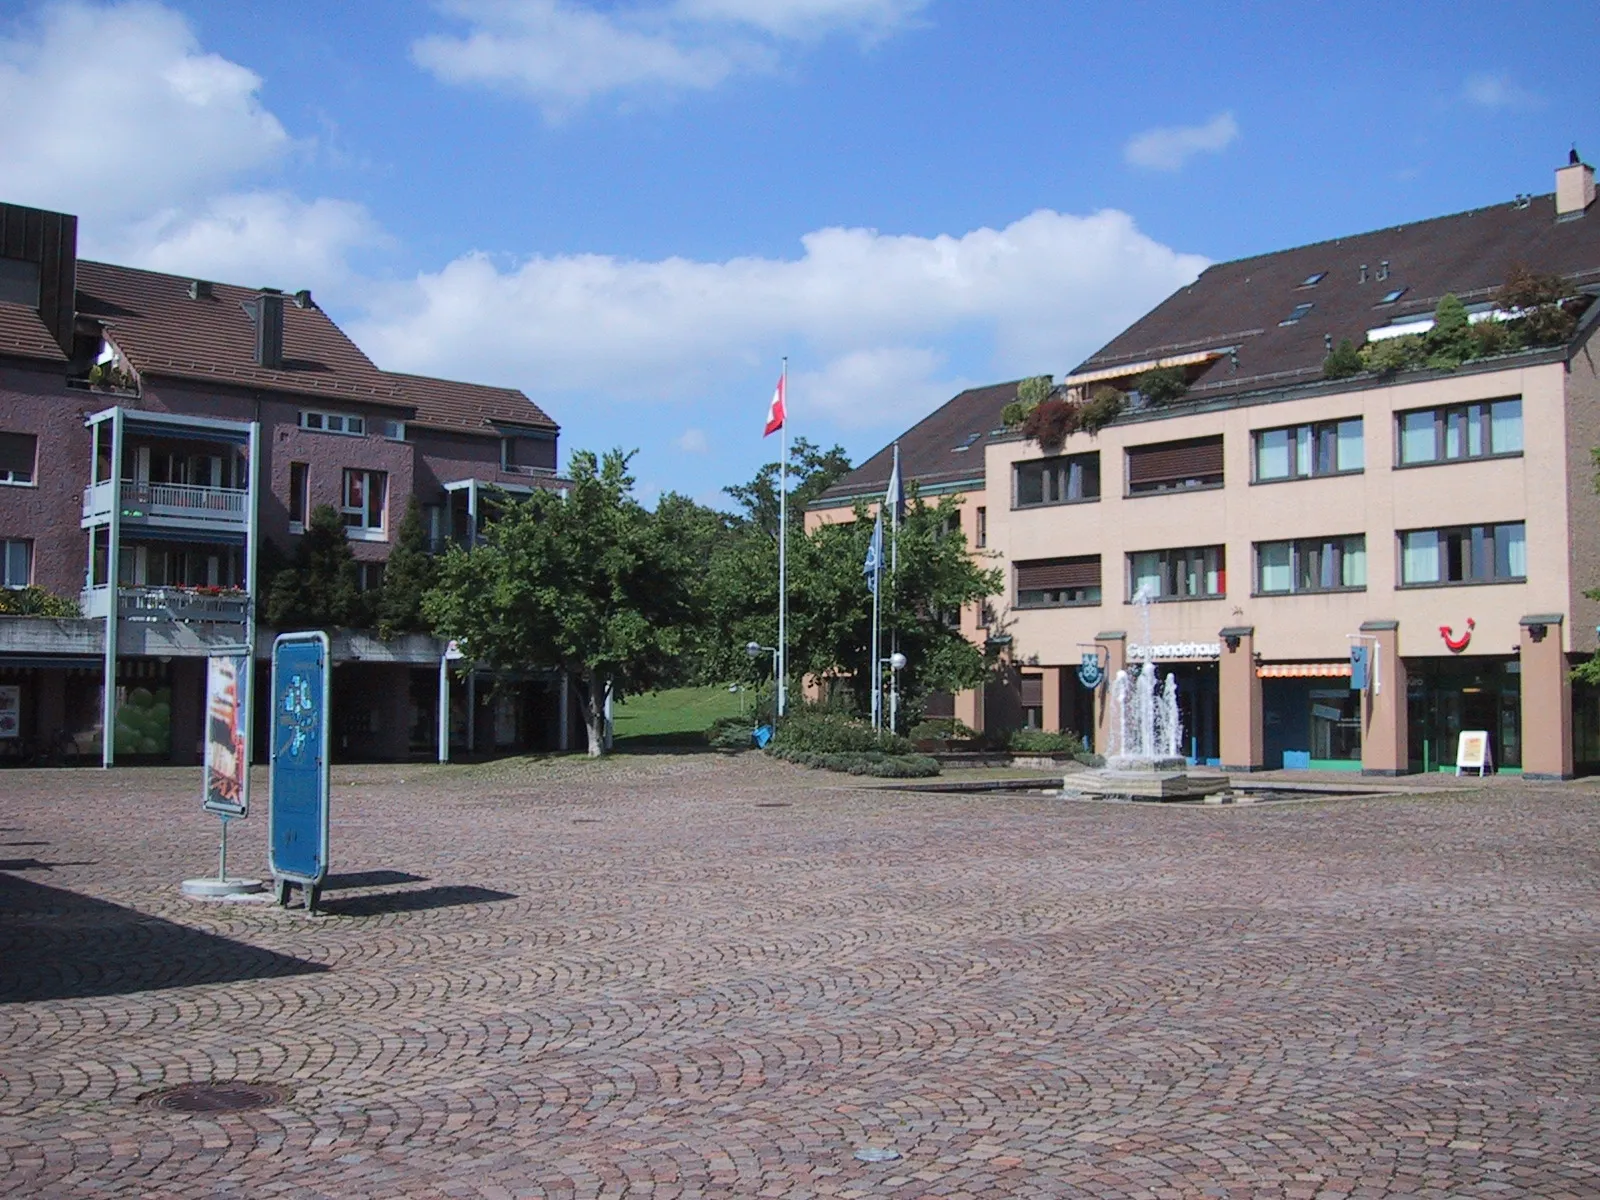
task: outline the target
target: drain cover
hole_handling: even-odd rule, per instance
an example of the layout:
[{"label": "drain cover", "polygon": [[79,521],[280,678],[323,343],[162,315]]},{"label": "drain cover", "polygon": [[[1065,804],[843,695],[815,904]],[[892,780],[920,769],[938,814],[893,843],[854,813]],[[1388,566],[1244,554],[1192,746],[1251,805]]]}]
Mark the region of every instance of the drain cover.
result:
[{"label": "drain cover", "polygon": [[754,807],[761,808],[775,808],[788,807],[792,806],[790,802],[757,802]]},{"label": "drain cover", "polygon": [[282,1104],[288,1099],[288,1089],[272,1084],[228,1081],[220,1082],[183,1084],[157,1090],[141,1097],[139,1103],[146,1108],[188,1114],[201,1114],[250,1111]]},{"label": "drain cover", "polygon": [[872,1163],[887,1162],[900,1159],[901,1155],[897,1150],[886,1147],[867,1146],[856,1150],[854,1156],[857,1160]]}]

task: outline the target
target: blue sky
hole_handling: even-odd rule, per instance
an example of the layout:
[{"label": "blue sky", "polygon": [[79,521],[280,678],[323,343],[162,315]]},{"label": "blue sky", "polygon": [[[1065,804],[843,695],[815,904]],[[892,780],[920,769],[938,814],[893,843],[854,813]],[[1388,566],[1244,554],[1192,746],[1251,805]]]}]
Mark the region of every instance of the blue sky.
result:
[{"label": "blue sky", "polygon": [[943,0],[394,0],[390,3],[0,3],[0,112],[30,118],[0,122],[0,198],[78,212],[84,254],[252,285],[308,287],[381,366],[521,387],[563,424],[565,448],[635,447],[642,494],[678,490],[710,502],[775,452],[759,431],[781,355],[791,355],[792,431],[864,457],[963,386],[1046,372],[1060,375],[1208,263],[1548,191],[1570,144],[1600,159],[1600,122],[1581,53],[1600,33],[1600,7],[1589,4],[1184,5]]}]

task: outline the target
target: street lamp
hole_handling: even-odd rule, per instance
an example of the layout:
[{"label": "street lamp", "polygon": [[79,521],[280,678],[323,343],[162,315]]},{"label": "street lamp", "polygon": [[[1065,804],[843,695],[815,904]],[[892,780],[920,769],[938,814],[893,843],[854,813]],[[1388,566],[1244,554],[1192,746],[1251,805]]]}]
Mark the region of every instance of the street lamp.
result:
[{"label": "street lamp", "polygon": [[890,684],[889,726],[891,733],[897,732],[898,690],[898,682],[899,672],[905,668],[908,660],[904,654],[897,651],[886,658],[880,660],[880,667],[885,664],[891,669]]}]

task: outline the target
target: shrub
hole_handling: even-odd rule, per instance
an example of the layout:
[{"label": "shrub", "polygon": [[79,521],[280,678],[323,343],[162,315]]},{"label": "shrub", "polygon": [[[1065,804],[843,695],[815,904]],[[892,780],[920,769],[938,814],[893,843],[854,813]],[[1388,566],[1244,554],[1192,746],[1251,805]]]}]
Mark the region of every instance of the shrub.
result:
[{"label": "shrub", "polygon": [[1085,432],[1094,435],[1117,418],[1123,410],[1125,399],[1124,394],[1112,386],[1102,384],[1092,389],[1079,409],[1079,427]]},{"label": "shrub", "polygon": [[715,749],[730,750],[744,750],[752,747],[754,727],[757,723],[753,718],[746,716],[731,716],[717,719],[704,734],[706,742]]},{"label": "shrub", "polygon": [[939,775],[940,767],[932,757],[915,753],[887,754],[881,751],[823,752],[789,749],[773,746],[767,752],[782,760],[813,769],[824,769],[853,775],[889,778],[923,778]]},{"label": "shrub", "polygon": [[788,714],[778,726],[771,746],[776,750],[816,753],[862,753],[872,751],[894,754],[906,754],[912,749],[908,739],[888,732],[878,733],[866,723],[842,714],[811,709],[805,709]]},{"label": "shrub", "polygon": [[1367,369],[1359,351],[1347,337],[1325,358],[1323,366],[1323,378],[1330,380],[1344,379],[1363,372]]},{"label": "shrub", "polygon": [[82,614],[77,602],[71,599],[57,596],[35,585],[19,589],[0,589],[0,615],[33,616],[52,618],[76,618]]},{"label": "shrub", "polygon": [[1061,445],[1069,435],[1079,427],[1079,408],[1058,397],[1051,397],[1041,402],[1030,411],[1021,423],[1020,430],[1024,436],[1035,440],[1043,447],[1049,448]]},{"label": "shrub", "polygon": [[1011,733],[1008,739],[1008,748],[1014,752],[1038,754],[1066,754],[1075,755],[1083,750],[1083,743],[1077,735],[1069,731],[1049,731],[1038,729],[1017,729]]},{"label": "shrub", "polygon": [[1496,320],[1486,320],[1470,327],[1475,344],[1474,357],[1486,357],[1508,353],[1524,348],[1526,344],[1525,331],[1520,326],[1521,322],[1507,322]]},{"label": "shrub", "polygon": [[1029,409],[1021,401],[1013,400],[1002,407],[1001,416],[1002,423],[1008,428],[1018,428],[1028,415]]},{"label": "shrub", "polygon": [[908,738],[913,742],[933,740],[966,740],[976,737],[976,733],[957,719],[952,717],[926,718],[908,730]]},{"label": "shrub", "polygon": [[1435,310],[1433,327],[1422,335],[1427,367],[1438,370],[1452,371],[1474,356],[1477,346],[1465,307],[1455,295],[1446,293],[1440,300]]},{"label": "shrub", "polygon": [[1423,340],[1420,335],[1410,334],[1367,343],[1359,352],[1368,370],[1383,375],[1387,375],[1421,366],[1423,361]]},{"label": "shrub", "polygon": [[1158,367],[1146,371],[1135,378],[1132,385],[1150,404],[1166,404],[1182,398],[1188,390],[1185,374],[1180,367]]},{"label": "shrub", "polygon": [[1104,755],[1085,750],[1074,755],[1075,760],[1085,766],[1094,769],[1101,769],[1107,764]]}]

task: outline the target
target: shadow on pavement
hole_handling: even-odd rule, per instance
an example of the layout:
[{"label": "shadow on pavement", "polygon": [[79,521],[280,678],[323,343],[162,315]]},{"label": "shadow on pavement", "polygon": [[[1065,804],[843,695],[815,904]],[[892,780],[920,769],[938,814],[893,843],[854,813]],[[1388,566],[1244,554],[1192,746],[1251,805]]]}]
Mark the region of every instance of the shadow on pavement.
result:
[{"label": "shadow on pavement", "polygon": [[0,1003],[119,995],[167,988],[324,972],[326,967],[195,929],[114,904],[4,873],[0,875]]},{"label": "shadow on pavement", "polygon": [[426,877],[396,870],[379,869],[366,871],[332,874],[327,877],[322,886],[324,891],[389,886],[412,883],[426,882]]},{"label": "shadow on pavement", "polygon": [[517,899],[516,894],[470,885],[447,885],[407,891],[391,892],[322,901],[318,910],[329,915],[366,916],[427,910],[455,906],[496,902]]}]

